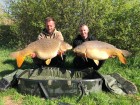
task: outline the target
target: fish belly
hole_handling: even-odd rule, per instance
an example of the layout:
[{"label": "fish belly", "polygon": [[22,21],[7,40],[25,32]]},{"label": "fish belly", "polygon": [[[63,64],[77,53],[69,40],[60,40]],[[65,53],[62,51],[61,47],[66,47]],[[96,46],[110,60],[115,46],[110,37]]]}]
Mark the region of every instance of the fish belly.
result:
[{"label": "fish belly", "polygon": [[46,59],[53,58],[57,55],[57,52],[46,53],[42,52],[37,52],[37,56],[38,58],[46,60]]},{"label": "fish belly", "polygon": [[91,49],[87,50],[87,53],[86,54],[88,58],[98,60],[104,60],[109,58],[109,54],[104,50],[98,49]]}]

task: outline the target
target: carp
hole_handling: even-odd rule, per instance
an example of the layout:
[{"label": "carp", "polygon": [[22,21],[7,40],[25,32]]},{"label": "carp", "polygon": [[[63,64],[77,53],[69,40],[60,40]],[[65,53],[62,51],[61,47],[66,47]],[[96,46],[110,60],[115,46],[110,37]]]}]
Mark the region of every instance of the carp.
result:
[{"label": "carp", "polygon": [[17,65],[20,68],[24,61],[26,57],[31,55],[33,54],[37,55],[35,56],[39,58],[39,59],[46,60],[46,64],[49,65],[51,61],[51,59],[58,55],[60,55],[62,58],[62,54],[68,50],[72,49],[72,46],[69,44],[63,41],[56,39],[51,39],[43,38],[45,39],[41,39],[33,42],[28,45],[24,49],[14,52],[11,53],[10,56],[16,59]]},{"label": "carp", "polygon": [[115,46],[105,42],[99,41],[95,40],[97,41],[87,41],[83,43],[80,45],[79,45],[73,49],[73,52],[77,54],[86,58],[93,59],[93,60],[97,66],[99,64],[99,60],[105,60],[109,58],[113,57],[113,58],[117,56],[119,58],[120,62],[123,62],[121,63],[126,64],[126,58],[124,57],[129,56],[132,54],[126,50],[119,49],[115,47]]}]

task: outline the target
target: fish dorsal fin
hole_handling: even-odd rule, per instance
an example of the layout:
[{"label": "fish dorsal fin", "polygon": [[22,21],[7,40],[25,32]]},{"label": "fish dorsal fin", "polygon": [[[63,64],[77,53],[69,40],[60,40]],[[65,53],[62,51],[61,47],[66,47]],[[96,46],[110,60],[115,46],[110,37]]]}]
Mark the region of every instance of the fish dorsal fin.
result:
[{"label": "fish dorsal fin", "polygon": [[17,60],[17,64],[18,68],[20,68],[24,61],[25,57],[24,56],[18,55],[16,59]]},{"label": "fish dorsal fin", "polygon": [[51,59],[48,59],[45,61],[46,65],[49,65],[51,61]]},{"label": "fish dorsal fin", "polygon": [[99,64],[99,60],[94,60],[93,58],[93,60],[98,67]]}]

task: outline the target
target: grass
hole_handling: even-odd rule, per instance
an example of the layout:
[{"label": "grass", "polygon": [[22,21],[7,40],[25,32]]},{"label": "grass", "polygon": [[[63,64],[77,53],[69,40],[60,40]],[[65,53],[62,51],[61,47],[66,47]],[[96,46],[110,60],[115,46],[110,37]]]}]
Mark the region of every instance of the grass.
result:
[{"label": "grass", "polygon": [[[10,88],[3,92],[0,92],[0,105],[6,105],[9,103],[12,105],[70,105],[68,104],[73,105],[140,105],[140,96],[139,92],[137,94],[133,95],[126,95],[126,96],[103,92],[93,93],[89,95],[83,97],[79,103],[76,103],[77,96],[69,97],[61,97],[60,99],[56,99],[46,100],[42,98],[29,95],[23,95],[19,93],[18,92],[17,90],[13,88]],[[113,59],[108,59],[103,66],[99,71],[102,74],[108,74],[116,72],[120,74],[125,78],[135,83],[138,88],[138,92],[139,90],[140,92],[140,84],[139,82],[140,78],[139,73],[140,75],[140,53],[137,54],[137,55],[127,58],[127,65],[124,65],[119,62],[117,58]],[[4,49],[1,48],[0,51],[0,78],[1,78],[7,74],[11,73],[15,70],[13,69],[17,69],[15,60],[11,59],[9,56],[10,52],[14,50]],[[28,58],[21,68],[22,69],[32,68],[33,67],[32,60]],[[72,58],[71,54],[68,53],[69,57],[67,59],[67,66],[70,67],[71,65]]]}]

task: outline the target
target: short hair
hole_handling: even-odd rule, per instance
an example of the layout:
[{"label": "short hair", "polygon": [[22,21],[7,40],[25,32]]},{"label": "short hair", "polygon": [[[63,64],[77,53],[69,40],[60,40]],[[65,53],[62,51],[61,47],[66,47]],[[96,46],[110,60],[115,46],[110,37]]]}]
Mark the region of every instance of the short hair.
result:
[{"label": "short hair", "polygon": [[45,20],[45,22],[54,21],[54,24],[55,22],[54,18],[50,17],[47,17]]},{"label": "short hair", "polygon": [[85,26],[89,27],[85,24],[81,24],[80,27],[80,28],[84,26]]},{"label": "short hair", "polygon": [[88,29],[89,32],[89,28],[88,25],[84,24],[81,24],[79,28],[80,29],[82,28],[80,27],[86,26]]}]

